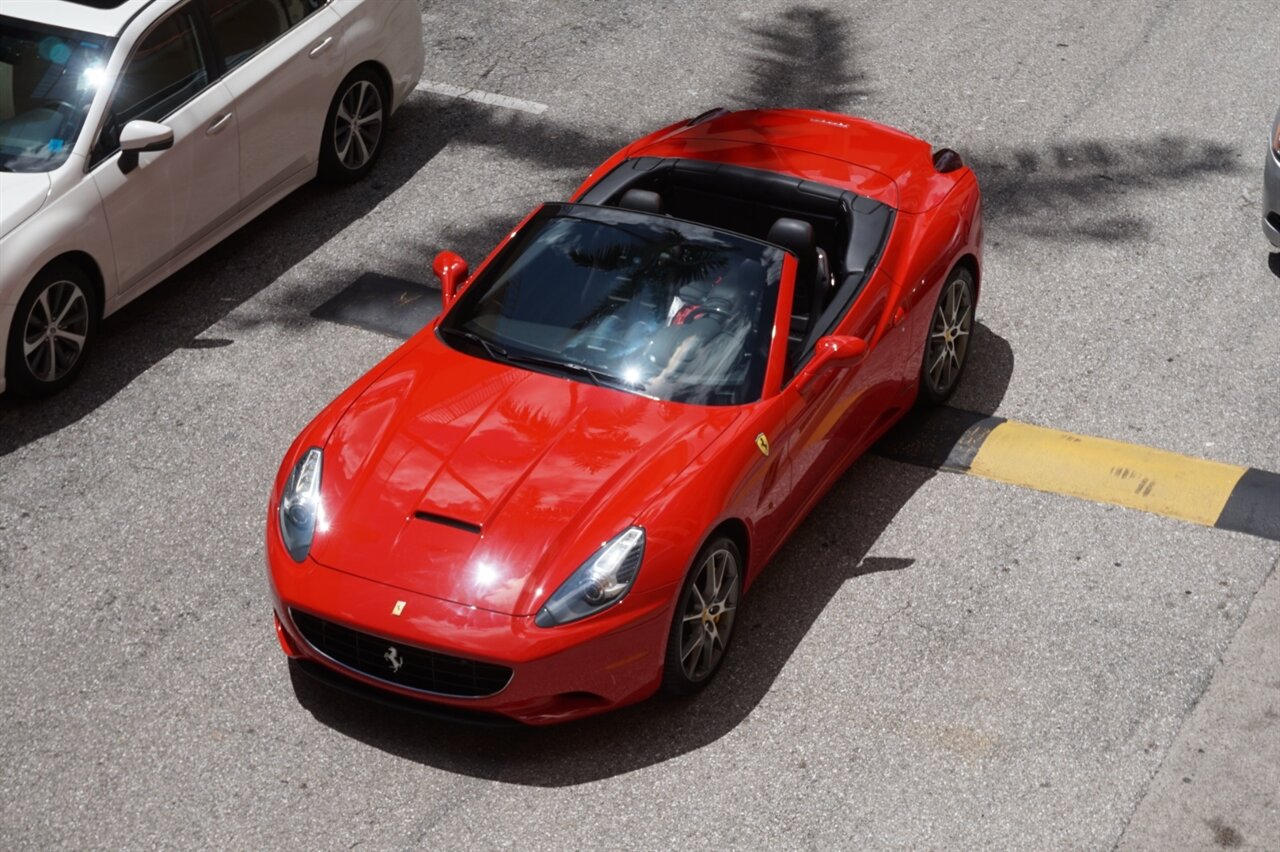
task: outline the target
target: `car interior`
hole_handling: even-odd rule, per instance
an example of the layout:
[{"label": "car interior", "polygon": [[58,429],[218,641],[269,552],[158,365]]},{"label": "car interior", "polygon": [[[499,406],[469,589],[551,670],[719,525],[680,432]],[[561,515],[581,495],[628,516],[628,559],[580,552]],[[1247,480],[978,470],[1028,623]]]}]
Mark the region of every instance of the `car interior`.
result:
[{"label": "car interior", "polygon": [[638,158],[624,162],[582,196],[581,203],[621,207],[685,220],[732,232],[776,245],[796,255],[798,265],[788,341],[788,374],[793,374],[806,361],[820,337],[829,333],[848,310],[878,260],[893,219],[891,207],[835,187],[770,172],[709,161],[682,159]]}]

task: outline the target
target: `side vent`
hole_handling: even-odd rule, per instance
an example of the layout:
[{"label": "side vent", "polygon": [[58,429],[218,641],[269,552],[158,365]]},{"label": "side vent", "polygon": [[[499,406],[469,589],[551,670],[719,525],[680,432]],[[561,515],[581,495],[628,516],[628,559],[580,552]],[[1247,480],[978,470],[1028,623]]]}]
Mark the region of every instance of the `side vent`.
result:
[{"label": "side vent", "polygon": [[704,112],[689,120],[687,126],[694,126],[711,120],[727,114],[729,111],[723,107],[715,107]]},{"label": "side vent", "polygon": [[454,528],[473,533],[479,535],[482,531],[482,527],[476,524],[442,515],[417,510],[414,514],[415,519],[434,523]]},{"label": "side vent", "polygon": [[940,173],[948,173],[963,167],[963,162],[959,154],[954,150],[947,148],[942,148],[934,152],[932,160],[936,171]]}]

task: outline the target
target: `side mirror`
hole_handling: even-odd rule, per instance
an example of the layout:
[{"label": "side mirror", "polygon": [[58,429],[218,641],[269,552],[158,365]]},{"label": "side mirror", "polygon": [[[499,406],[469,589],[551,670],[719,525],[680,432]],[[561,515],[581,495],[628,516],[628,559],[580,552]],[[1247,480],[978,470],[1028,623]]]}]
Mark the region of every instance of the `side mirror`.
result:
[{"label": "side mirror", "polygon": [[817,342],[814,355],[801,370],[796,381],[796,389],[803,394],[815,379],[835,370],[854,366],[863,360],[867,351],[867,344],[862,338],[832,335],[820,338]]},{"label": "side mirror", "polygon": [[174,133],[170,127],[150,121],[134,120],[127,123],[120,132],[119,143],[121,154],[119,163],[122,171],[127,174],[138,166],[139,153],[166,150],[174,145]]},{"label": "side mirror", "polygon": [[462,257],[451,251],[442,251],[435,257],[432,267],[435,274],[439,279],[441,283],[443,298],[443,307],[448,308],[456,298],[461,284],[465,281],[468,274],[468,265]]}]

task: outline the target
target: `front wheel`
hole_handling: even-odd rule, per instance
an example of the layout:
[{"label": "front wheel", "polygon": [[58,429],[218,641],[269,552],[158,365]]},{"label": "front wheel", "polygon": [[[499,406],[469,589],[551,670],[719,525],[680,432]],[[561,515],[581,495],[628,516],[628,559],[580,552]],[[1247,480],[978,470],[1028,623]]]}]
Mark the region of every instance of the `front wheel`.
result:
[{"label": "front wheel", "polygon": [[663,690],[671,694],[688,695],[701,690],[720,666],[731,638],[742,582],[741,555],[733,540],[720,536],[704,546],[695,559],[680,591],[668,638],[663,677]]},{"label": "front wheel", "polygon": [[58,261],[49,265],[34,278],[19,301],[8,336],[5,367],[7,387],[21,395],[31,397],[46,396],[61,390],[71,383],[83,365],[86,353],[96,333],[98,314],[96,293],[84,271],[72,262]]},{"label": "front wheel", "polygon": [[321,178],[328,182],[342,184],[354,182],[369,172],[382,150],[389,107],[389,100],[383,83],[376,73],[368,68],[358,68],[344,79],[336,92],[326,117],[320,155],[319,171]]},{"label": "front wheel", "polygon": [[959,266],[952,273],[940,293],[932,314],[921,367],[919,401],[920,405],[939,405],[949,399],[955,391],[966,362],[973,322],[975,298],[973,278],[968,269]]}]

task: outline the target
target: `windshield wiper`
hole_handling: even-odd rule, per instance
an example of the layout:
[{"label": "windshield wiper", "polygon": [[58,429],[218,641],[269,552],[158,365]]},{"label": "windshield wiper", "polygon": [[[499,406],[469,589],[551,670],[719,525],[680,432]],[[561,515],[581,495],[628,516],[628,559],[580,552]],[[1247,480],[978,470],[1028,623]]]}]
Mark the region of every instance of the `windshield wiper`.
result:
[{"label": "windshield wiper", "polygon": [[493,360],[511,360],[506,350],[476,333],[461,329],[442,325],[439,329],[441,334],[448,334],[460,337],[471,342],[479,344]]},{"label": "windshield wiper", "polygon": [[633,390],[642,390],[643,386],[601,370],[576,362],[564,361],[522,352],[518,353],[507,353],[506,357],[510,362],[543,367],[559,371],[568,372],[585,377],[598,386],[608,385]]},{"label": "windshield wiper", "polygon": [[476,333],[455,327],[442,326],[439,330],[442,334],[452,335],[480,345],[492,359],[509,363],[540,367],[561,372],[566,372],[585,377],[598,386],[609,385],[631,390],[643,390],[643,385],[627,381],[622,378],[577,362],[562,361],[547,357],[524,352],[511,352]]}]

